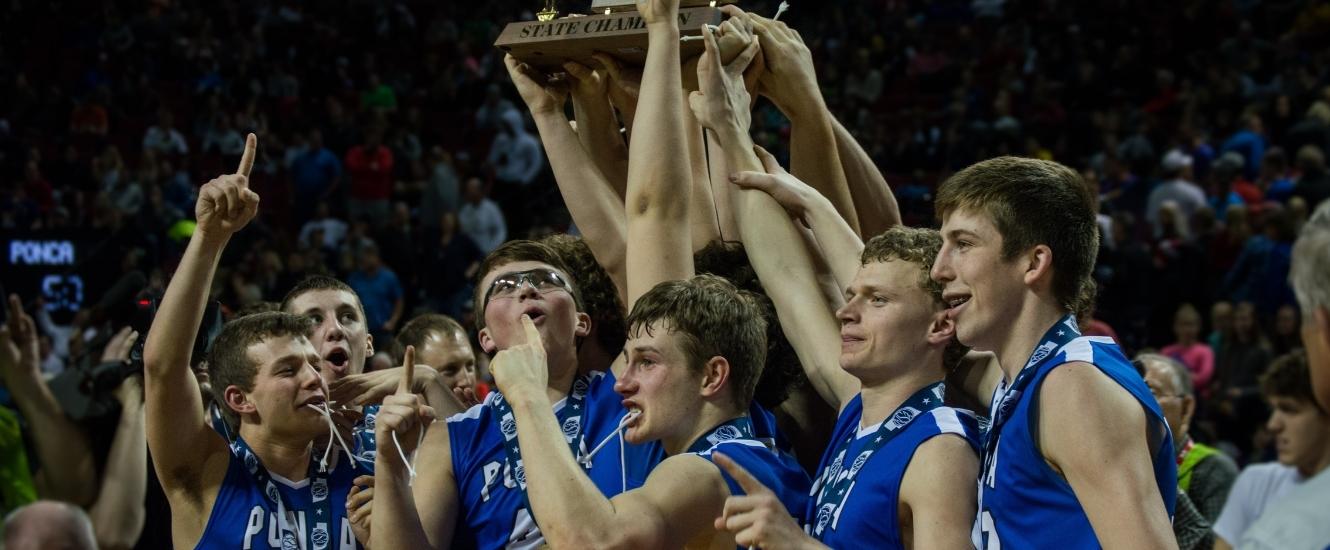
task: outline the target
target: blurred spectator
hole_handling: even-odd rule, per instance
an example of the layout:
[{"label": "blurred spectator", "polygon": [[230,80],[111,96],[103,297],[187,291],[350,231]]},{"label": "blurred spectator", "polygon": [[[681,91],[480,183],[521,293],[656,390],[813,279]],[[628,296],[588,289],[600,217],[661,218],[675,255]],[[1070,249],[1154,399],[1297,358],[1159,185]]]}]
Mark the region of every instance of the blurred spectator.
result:
[{"label": "blurred spectator", "polygon": [[1262,166],[1262,172],[1257,184],[1264,194],[1265,200],[1286,203],[1291,196],[1294,188],[1294,181],[1289,169],[1287,155],[1281,147],[1273,147],[1267,151]]},{"label": "blurred spectator", "polygon": [[1296,183],[1292,195],[1303,199],[1312,211],[1330,196],[1330,174],[1327,174],[1323,151],[1315,145],[1307,145],[1299,149],[1297,156],[1297,164],[1301,174]]},{"label": "blurred spectator", "polygon": [[1207,342],[1212,350],[1222,350],[1227,340],[1232,337],[1233,327],[1233,307],[1231,302],[1223,301],[1217,301],[1211,307],[1211,332],[1207,338]]},{"label": "blurred spectator", "polygon": [[1281,501],[1286,495],[1330,465],[1330,416],[1316,404],[1310,388],[1311,381],[1305,356],[1295,354],[1284,357],[1272,364],[1269,373],[1262,377],[1261,387],[1273,410],[1267,422],[1268,428],[1277,435],[1278,462],[1252,465],[1243,470],[1235,483],[1214,530],[1223,543],[1215,548],[1236,547],[1246,531],[1261,517],[1263,512]]},{"label": "blurred spectator", "polygon": [[[347,233],[348,225],[343,221],[332,216],[327,202],[318,201],[314,210],[314,217],[304,224],[300,232],[299,241],[302,246],[320,247],[329,250],[337,250],[340,246]],[[315,236],[322,237],[314,241]]]},{"label": "blurred spectator", "polygon": [[421,195],[418,211],[420,223],[426,234],[437,235],[443,213],[448,212],[457,212],[460,205],[460,192],[459,177],[454,165],[452,155],[437,145],[429,153],[429,165]]},{"label": "blurred spectator", "polygon": [[396,274],[383,264],[376,246],[371,245],[363,248],[358,255],[358,269],[348,275],[346,281],[359,297],[365,311],[366,320],[374,340],[384,345],[392,341],[392,334],[403,314],[404,302],[404,291]]},{"label": "blurred spectator", "polygon": [[544,158],[539,141],[525,129],[523,115],[515,110],[509,110],[500,114],[498,133],[492,142],[487,161],[494,167],[495,176],[500,182],[511,185],[524,186],[531,184],[543,168]]},{"label": "blurred spectator", "polygon": [[1153,224],[1156,236],[1160,233],[1159,219],[1159,211],[1165,201],[1171,201],[1176,204],[1184,220],[1190,220],[1195,212],[1206,205],[1205,193],[1192,180],[1192,157],[1181,151],[1174,149],[1164,156],[1162,165],[1164,181],[1155,187],[1149,196],[1146,217],[1149,222]]},{"label": "blurred spectator", "polygon": [[383,132],[381,128],[375,127],[366,132],[366,136],[362,144],[353,147],[347,152],[345,164],[350,181],[350,192],[349,213],[353,219],[368,219],[374,227],[383,224],[387,219],[389,212],[389,201],[393,188],[393,177],[394,158],[390,149],[382,144]]},{"label": "blurred spectator", "polygon": [[1240,154],[1245,166],[1244,177],[1253,180],[1260,172],[1261,162],[1264,157],[1267,144],[1262,120],[1260,116],[1255,114],[1249,114],[1244,117],[1243,126],[1225,141],[1220,149],[1221,153],[1235,152]]},{"label": "blurred spectator", "polygon": [[158,116],[158,123],[148,128],[142,140],[142,146],[145,151],[152,151],[164,155],[186,155],[189,151],[189,147],[183,135],[174,126],[174,116],[169,110],[162,110]]},{"label": "blurred spectator", "polygon": [[434,245],[425,247],[424,272],[424,289],[427,302],[432,309],[452,317],[459,317],[466,303],[471,299],[472,281],[486,253],[482,251],[466,233],[459,231],[457,215],[446,211],[441,217],[439,238]]},{"label": "blurred spectator", "polygon": [[1233,335],[1216,354],[1217,384],[1214,394],[1219,437],[1229,441],[1245,452],[1253,446],[1250,439],[1264,414],[1264,406],[1260,398],[1259,379],[1270,361],[1269,344],[1256,321],[1255,306],[1249,302],[1242,302],[1235,307],[1234,316]]},{"label": "blurred spectator", "polygon": [[1301,339],[1299,314],[1296,306],[1292,304],[1285,304],[1276,311],[1273,332],[1270,339],[1272,354],[1277,357],[1285,355],[1303,347]]},{"label": "blurred spectator", "polygon": [[1177,361],[1185,366],[1189,372],[1195,389],[1204,398],[1209,392],[1209,385],[1215,369],[1213,350],[1206,344],[1200,341],[1201,319],[1195,307],[1190,304],[1184,304],[1176,311],[1173,328],[1176,341],[1160,350],[1162,354]]},{"label": "blurred spectator", "polygon": [[503,214],[496,203],[486,195],[484,183],[478,177],[471,177],[465,183],[465,200],[458,212],[458,221],[461,231],[473,240],[484,255],[495,249],[507,239],[507,225]]},{"label": "blurred spectator", "polygon": [[4,520],[4,547],[13,550],[45,550],[50,549],[73,550],[96,550],[98,546],[94,536],[92,522],[83,510],[65,503],[45,500],[28,505],[9,514]]},{"label": "blurred spectator", "polygon": [[290,173],[293,191],[298,199],[296,203],[296,220],[301,223],[313,213],[310,206],[328,200],[337,186],[342,174],[342,166],[336,155],[324,146],[322,132],[317,129],[313,129],[304,134],[298,134],[292,146],[287,149],[285,164]]},{"label": "blurred spectator", "polygon": [[1232,459],[1213,447],[1194,441],[1190,433],[1190,427],[1196,408],[1196,398],[1191,390],[1190,374],[1182,364],[1161,355],[1144,354],[1136,357],[1136,362],[1145,370],[1144,377],[1160,406],[1173,433],[1178,465],[1178,486],[1187,494],[1203,517],[1212,524],[1217,520],[1238,473],[1238,467]]}]

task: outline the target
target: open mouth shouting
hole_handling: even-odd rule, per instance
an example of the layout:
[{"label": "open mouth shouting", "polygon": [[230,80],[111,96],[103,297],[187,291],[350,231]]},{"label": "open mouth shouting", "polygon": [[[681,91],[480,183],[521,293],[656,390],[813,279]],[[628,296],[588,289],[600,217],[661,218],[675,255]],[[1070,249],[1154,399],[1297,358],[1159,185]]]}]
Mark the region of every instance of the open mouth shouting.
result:
[{"label": "open mouth shouting", "polygon": [[324,356],[324,367],[335,373],[338,377],[343,376],[349,372],[351,357],[348,350],[338,347],[327,352]]}]

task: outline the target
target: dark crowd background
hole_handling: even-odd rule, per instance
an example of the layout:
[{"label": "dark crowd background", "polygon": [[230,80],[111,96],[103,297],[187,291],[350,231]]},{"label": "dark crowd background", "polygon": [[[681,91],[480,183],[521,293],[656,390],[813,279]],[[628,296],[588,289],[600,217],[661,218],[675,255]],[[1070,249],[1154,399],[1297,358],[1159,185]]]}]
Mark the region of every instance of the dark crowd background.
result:
[{"label": "dark crowd background", "polygon": [[[259,135],[259,152],[251,180],[262,201],[259,219],[228,248],[216,281],[224,312],[278,299],[306,273],[327,273],[346,280],[362,295],[377,344],[417,312],[436,311],[467,321],[471,279],[479,259],[506,239],[576,231],[562,204],[538,140],[492,44],[505,22],[533,18],[540,1],[487,0],[482,2],[249,0],[232,2],[137,0],[96,2],[9,2],[0,15],[0,213],[2,283],[40,317],[44,369],[50,377],[73,365],[135,316],[135,300],[163,290],[189,236],[198,186],[234,168],[249,131]],[[934,225],[930,193],[949,174],[979,160],[1009,154],[1056,160],[1082,171],[1099,196],[1103,242],[1096,273],[1101,288],[1090,331],[1114,334],[1130,353],[1160,348],[1192,369],[1201,403],[1193,434],[1247,462],[1270,456],[1256,379],[1273,359],[1300,346],[1296,305],[1286,281],[1292,241],[1309,211],[1330,194],[1324,158],[1330,144],[1330,1],[1020,1],[984,0],[795,2],[783,18],[810,43],[828,105],[885,172],[908,224]],[[753,116],[756,141],[788,160],[789,123],[765,100]],[[741,7],[770,16],[776,3],[753,1]],[[585,1],[560,3],[568,12],[586,8]]]}]

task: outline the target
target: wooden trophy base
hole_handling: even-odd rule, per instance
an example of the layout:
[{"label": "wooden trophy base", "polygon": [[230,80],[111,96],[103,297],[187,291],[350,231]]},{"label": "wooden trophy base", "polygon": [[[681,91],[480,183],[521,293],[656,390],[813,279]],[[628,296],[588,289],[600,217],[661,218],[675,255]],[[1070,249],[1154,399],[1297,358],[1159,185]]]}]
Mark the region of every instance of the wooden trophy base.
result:
[{"label": "wooden trophy base", "polygon": [[[591,67],[598,67],[591,55],[601,51],[628,65],[640,66],[644,63],[648,44],[647,27],[637,11],[622,11],[596,15],[566,17],[549,21],[533,21],[508,23],[494,45],[522,61],[545,71],[560,72],[565,61],[576,61]],[[720,25],[723,16],[721,11],[714,7],[680,8],[679,23],[681,37],[701,37],[703,25]],[[702,53],[705,49],[702,39],[685,39],[680,44],[681,58],[688,59]]]}]

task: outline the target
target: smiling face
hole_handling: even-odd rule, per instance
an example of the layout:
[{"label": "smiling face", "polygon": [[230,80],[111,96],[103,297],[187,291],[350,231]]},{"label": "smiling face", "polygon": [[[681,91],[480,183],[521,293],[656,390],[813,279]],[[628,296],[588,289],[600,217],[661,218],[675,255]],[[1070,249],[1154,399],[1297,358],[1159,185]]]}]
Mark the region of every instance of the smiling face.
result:
[{"label": "smiling face", "polygon": [[372,340],[357,297],[350,291],[339,289],[314,289],[303,293],[291,299],[287,308],[287,312],[307,316],[313,320],[314,326],[311,341],[322,359],[321,370],[323,377],[330,383],[349,374],[358,374],[363,371],[366,357],[373,353]]},{"label": "smiling face", "polygon": [[903,260],[895,259],[869,263],[861,267],[846,293],[846,303],[835,313],[841,323],[841,346],[840,365],[867,385],[891,378],[918,366],[930,350],[929,334],[935,322],[942,318],[942,309],[920,283],[925,267]]},{"label": "smiling face", "polygon": [[694,431],[693,420],[701,406],[703,379],[702,370],[690,365],[683,344],[684,336],[666,327],[657,326],[636,330],[626,344],[627,365],[622,376],[615,382],[615,389],[623,398],[623,407],[631,412],[636,411],[641,414],[628,425],[624,436],[631,442],[637,444],[658,440],[677,440],[688,436]]},{"label": "smiling face", "polygon": [[267,338],[246,348],[246,356],[257,368],[251,391],[245,391],[234,384],[225,389],[226,403],[247,423],[260,425],[270,434],[280,437],[290,437],[298,440],[311,439],[327,431],[327,425],[319,413],[306,405],[323,403],[325,399],[317,366],[323,361],[309,340],[302,336],[287,335]]},{"label": "smiling face", "polygon": [[956,323],[957,339],[963,344],[982,351],[994,351],[1008,333],[1012,317],[1020,310],[1020,303],[1027,289],[1024,280],[1026,271],[1019,259],[1005,260],[1002,253],[1003,238],[989,216],[963,207],[945,217],[941,230],[944,242],[929,275],[944,286],[943,299],[949,306],[945,314]]},{"label": "smiling face", "polygon": [[521,282],[510,293],[489,292],[496,279],[516,273],[537,269],[548,270],[561,276],[564,281],[572,281],[567,274],[546,263],[534,261],[517,261],[496,266],[481,278],[479,288],[486,289],[480,296],[489,296],[488,302],[480,305],[483,309],[484,325],[479,334],[480,345],[489,354],[523,342],[525,338],[521,321],[522,314],[530,316],[541,336],[549,358],[561,357],[576,349],[576,339],[588,335],[590,326],[589,316],[578,311],[574,298],[565,288],[553,287],[539,289],[530,282]]}]

